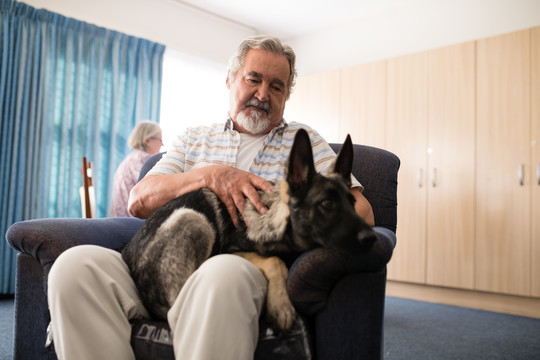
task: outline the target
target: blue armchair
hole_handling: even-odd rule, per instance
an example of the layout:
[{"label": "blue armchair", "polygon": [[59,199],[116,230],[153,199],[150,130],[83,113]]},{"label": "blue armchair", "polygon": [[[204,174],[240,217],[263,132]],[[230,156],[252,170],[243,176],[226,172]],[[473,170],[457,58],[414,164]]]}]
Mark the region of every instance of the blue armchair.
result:
[{"label": "blue armchair", "polygon": [[[291,266],[287,286],[290,297],[300,314],[292,332],[283,336],[276,336],[262,319],[260,339],[254,359],[347,359],[381,359],[383,355],[383,324],[386,278],[386,264],[390,260],[396,240],[395,236],[397,217],[397,177],[400,161],[393,153],[373,147],[354,145],[355,157],[353,173],[365,188],[364,194],[373,206],[378,240],[370,250],[361,254],[346,254],[320,248],[303,253]],[[136,218],[113,218],[91,219],[64,218],[28,220],[13,224],[6,234],[7,242],[18,251],[15,303],[15,331],[14,358],[19,360],[34,359],[56,359],[53,346],[45,348],[46,329],[50,320],[46,297],[47,275],[57,256],[70,247],[85,244],[93,244],[117,249],[131,239],[144,221]],[[151,320],[139,320],[133,323],[132,342],[137,359],[173,359],[170,331],[166,322]],[[145,174],[161,155],[157,154],[148,160],[140,174]],[[335,151],[339,151],[340,144],[331,144]]]}]

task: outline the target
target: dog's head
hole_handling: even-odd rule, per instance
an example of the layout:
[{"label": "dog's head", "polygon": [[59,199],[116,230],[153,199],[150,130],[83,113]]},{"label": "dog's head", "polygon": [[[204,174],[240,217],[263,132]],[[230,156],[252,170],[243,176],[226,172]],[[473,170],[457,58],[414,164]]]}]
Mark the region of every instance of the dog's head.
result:
[{"label": "dog's head", "polygon": [[349,251],[362,250],[372,245],[376,239],[375,233],[355,211],[355,199],[350,191],[353,160],[353,146],[350,136],[347,137],[329,172],[325,175],[317,174],[313,159],[312,146],[307,132],[301,129],[297,132],[289,158],[285,180],[290,214],[290,220],[293,233],[304,239],[326,247],[330,247]]}]

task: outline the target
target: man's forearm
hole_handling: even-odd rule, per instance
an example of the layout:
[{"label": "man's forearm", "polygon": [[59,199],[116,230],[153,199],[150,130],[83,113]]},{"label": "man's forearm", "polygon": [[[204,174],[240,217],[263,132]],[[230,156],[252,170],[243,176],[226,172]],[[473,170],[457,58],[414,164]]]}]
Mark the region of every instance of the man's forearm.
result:
[{"label": "man's forearm", "polygon": [[205,187],[205,183],[204,168],[190,171],[191,172],[166,175],[151,175],[147,176],[143,179],[131,190],[128,205],[129,213],[140,218],[146,218],[152,214],[155,210],[169,201],[179,196]]},{"label": "man's forearm", "polygon": [[356,199],[355,208],[358,215],[364,219],[368,225],[373,227],[375,224],[373,211],[371,205],[367,199],[366,199],[358,188],[351,188],[351,192]]}]

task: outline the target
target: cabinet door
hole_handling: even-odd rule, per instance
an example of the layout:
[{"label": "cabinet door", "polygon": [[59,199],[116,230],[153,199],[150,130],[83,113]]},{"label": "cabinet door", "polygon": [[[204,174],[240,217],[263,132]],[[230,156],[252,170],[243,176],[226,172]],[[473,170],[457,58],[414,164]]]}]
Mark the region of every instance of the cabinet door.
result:
[{"label": "cabinet door", "polygon": [[286,107],[284,118],[288,121],[292,121],[301,122],[311,127],[317,131],[329,142],[343,142],[339,135],[340,107],[340,70],[328,72],[301,76],[297,80],[296,86]]},{"label": "cabinet door", "polygon": [[530,32],[527,30],[477,41],[477,237],[476,260],[476,286],[478,290],[499,292],[520,295],[529,295],[531,280],[531,233],[530,138],[530,53],[529,49]]},{"label": "cabinet door", "polygon": [[531,30],[531,48],[532,82],[531,87],[532,93],[532,115],[532,132],[533,136],[531,144],[532,148],[532,170],[533,174],[532,189],[533,194],[532,207],[533,214],[532,221],[533,230],[532,231],[532,245],[533,249],[532,254],[532,295],[540,298],[540,26]]},{"label": "cabinet door", "polygon": [[381,148],[385,147],[386,101],[386,61],[359,65],[351,68],[346,68],[341,71],[341,110],[340,137],[345,139],[346,135],[350,134],[354,143],[364,144]]},{"label": "cabinet door", "polygon": [[474,155],[475,133],[475,44],[471,42],[427,52],[428,86],[428,148],[429,181],[426,185],[428,189],[427,209],[427,284],[472,289],[474,285],[474,187],[475,159]]},{"label": "cabinet door", "polygon": [[388,60],[387,113],[387,135],[386,142],[388,149],[402,159],[398,179],[398,210],[397,245],[388,267],[389,278],[393,280],[426,283],[426,185],[427,116],[426,111],[427,81],[425,63],[425,53],[421,53]]}]

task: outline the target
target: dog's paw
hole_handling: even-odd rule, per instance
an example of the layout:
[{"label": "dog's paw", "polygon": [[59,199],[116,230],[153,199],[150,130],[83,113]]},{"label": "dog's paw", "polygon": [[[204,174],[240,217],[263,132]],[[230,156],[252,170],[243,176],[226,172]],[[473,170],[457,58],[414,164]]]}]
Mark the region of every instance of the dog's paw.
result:
[{"label": "dog's paw", "polygon": [[284,331],[288,330],[292,327],[296,314],[295,309],[286,293],[282,294],[276,294],[269,291],[267,297],[267,317],[270,322],[275,325],[278,330]]}]

